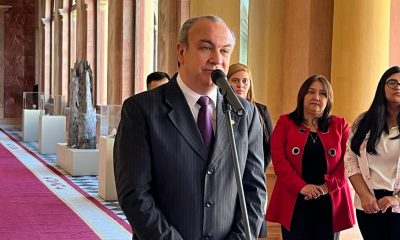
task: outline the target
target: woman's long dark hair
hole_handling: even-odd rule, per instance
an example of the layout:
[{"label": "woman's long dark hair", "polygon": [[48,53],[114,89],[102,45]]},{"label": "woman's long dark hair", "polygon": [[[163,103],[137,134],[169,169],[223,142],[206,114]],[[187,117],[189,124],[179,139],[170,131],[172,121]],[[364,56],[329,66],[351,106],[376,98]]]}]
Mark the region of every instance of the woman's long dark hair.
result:
[{"label": "woman's long dark hair", "polygon": [[300,126],[305,121],[304,116],[304,99],[310,87],[315,81],[320,81],[323,86],[324,90],[326,90],[327,94],[327,103],[325,108],[321,117],[317,119],[318,121],[318,130],[325,132],[327,131],[329,126],[331,122],[331,112],[333,104],[333,91],[331,86],[328,80],[324,76],[320,75],[314,75],[305,80],[305,81],[301,86],[298,93],[297,100],[297,105],[294,111],[289,114],[289,118],[294,121],[296,125]]},{"label": "woman's long dark hair", "polygon": [[[378,155],[376,147],[383,132],[388,133],[389,131],[386,121],[387,115],[387,100],[385,96],[385,88],[386,80],[392,75],[400,72],[400,66],[393,66],[384,72],[378,84],[376,91],[375,96],[371,105],[367,112],[363,113],[354,123],[352,127],[355,131],[351,141],[350,149],[360,157],[360,146],[364,140],[368,131],[370,134],[367,143],[366,149],[369,154]],[[400,114],[397,117],[397,125],[400,126]]]}]

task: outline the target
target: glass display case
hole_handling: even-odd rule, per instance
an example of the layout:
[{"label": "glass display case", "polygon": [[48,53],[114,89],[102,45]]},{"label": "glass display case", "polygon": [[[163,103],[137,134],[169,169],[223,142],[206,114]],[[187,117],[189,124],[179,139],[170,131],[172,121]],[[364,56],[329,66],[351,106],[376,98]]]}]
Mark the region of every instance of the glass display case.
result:
[{"label": "glass display case", "polygon": [[44,93],[36,92],[23,92],[23,109],[34,110],[40,109],[39,108],[39,95],[41,95]]},{"label": "glass display case", "polygon": [[55,95],[41,94],[39,97],[39,105],[40,115],[48,115],[61,116],[65,116],[67,103],[66,101],[66,97],[61,95]]},{"label": "glass display case", "polygon": [[99,160],[98,167],[99,165],[98,180],[98,193],[100,197],[107,201],[113,201],[117,200],[117,195],[116,190],[113,163],[113,148],[115,140],[115,137],[119,123],[120,122],[122,105],[101,105],[100,108],[99,147]]},{"label": "glass display case", "polygon": [[38,139],[38,131],[39,119],[40,111],[38,106],[39,104],[39,95],[44,93],[32,92],[23,92],[23,98],[22,121],[22,140],[26,142],[37,141]]},{"label": "glass display case", "polygon": [[57,95],[41,94],[39,97],[39,109],[40,113],[39,120],[38,139],[39,145],[39,152],[43,154],[54,153],[56,152],[56,148],[58,143],[64,143],[66,140],[66,118],[65,114],[66,110],[66,97],[61,95]]},{"label": "glass display case", "polygon": [[122,105],[102,105],[100,111],[101,109],[100,116],[100,136],[111,137],[115,137],[116,132],[120,121]]}]

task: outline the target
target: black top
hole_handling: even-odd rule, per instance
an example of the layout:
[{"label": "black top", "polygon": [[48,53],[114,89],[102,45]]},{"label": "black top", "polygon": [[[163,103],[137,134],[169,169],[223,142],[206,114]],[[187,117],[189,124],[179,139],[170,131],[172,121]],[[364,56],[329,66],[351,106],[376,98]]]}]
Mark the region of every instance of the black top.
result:
[{"label": "black top", "polygon": [[271,160],[270,141],[270,137],[273,129],[272,122],[267,106],[264,105],[256,102],[255,104],[261,117],[260,122],[262,118],[263,123],[261,123],[263,130],[263,140],[264,160],[264,170],[266,170]]},{"label": "black top", "polygon": [[316,132],[310,132],[305,146],[303,155],[302,160],[302,176],[304,181],[309,184],[322,185],[325,181],[324,176],[327,171],[327,165],[323,146],[321,140]]}]

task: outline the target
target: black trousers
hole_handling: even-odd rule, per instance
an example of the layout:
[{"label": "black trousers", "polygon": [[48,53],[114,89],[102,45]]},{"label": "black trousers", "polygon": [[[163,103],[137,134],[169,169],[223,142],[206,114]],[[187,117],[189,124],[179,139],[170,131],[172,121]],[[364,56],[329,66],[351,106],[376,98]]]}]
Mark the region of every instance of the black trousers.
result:
[{"label": "black trousers", "polygon": [[297,198],[291,223],[291,227],[290,232],[282,226],[282,234],[283,240],[333,240],[338,237],[338,233],[334,234],[333,232],[332,215],[332,205],[331,200],[329,195],[324,195],[316,199],[305,200],[303,195],[299,194],[298,198]]},{"label": "black trousers", "polygon": [[[375,214],[368,214],[361,210],[356,209],[356,214],[359,228],[364,240],[374,240],[378,239],[387,240],[400,240],[400,213],[392,213],[391,208],[388,208],[385,213],[379,212]],[[391,191],[383,190],[374,190],[375,195],[378,200],[385,196],[390,196],[394,194]]]}]

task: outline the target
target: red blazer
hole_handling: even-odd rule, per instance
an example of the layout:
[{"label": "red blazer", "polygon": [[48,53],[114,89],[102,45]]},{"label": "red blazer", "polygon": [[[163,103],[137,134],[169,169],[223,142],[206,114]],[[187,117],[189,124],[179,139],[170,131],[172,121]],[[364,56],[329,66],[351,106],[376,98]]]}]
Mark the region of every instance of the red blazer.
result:
[{"label": "red blazer", "polygon": [[[271,136],[271,147],[272,161],[277,178],[276,182],[267,211],[266,220],[279,223],[289,230],[296,199],[301,189],[307,184],[302,178],[302,158],[303,152],[309,133],[309,128],[304,125],[298,126],[286,115],[282,115],[278,121]],[[342,118],[336,116],[332,116],[332,121],[327,132],[325,133],[318,131],[318,135],[323,145],[327,162],[327,173],[325,177],[332,203],[333,221],[333,231],[337,232],[344,229],[350,228],[355,224],[354,212],[348,182],[345,174],[343,157],[344,157],[349,130],[347,122]]]}]

